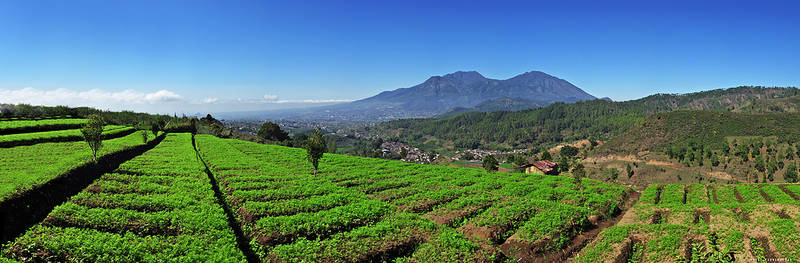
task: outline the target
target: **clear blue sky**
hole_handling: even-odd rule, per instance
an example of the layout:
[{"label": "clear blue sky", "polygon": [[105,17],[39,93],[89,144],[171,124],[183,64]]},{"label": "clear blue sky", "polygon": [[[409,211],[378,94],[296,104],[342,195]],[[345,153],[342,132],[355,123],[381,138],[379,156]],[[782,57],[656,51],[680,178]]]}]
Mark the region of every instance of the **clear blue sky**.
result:
[{"label": "clear blue sky", "polygon": [[235,110],[309,105],[321,101],[360,99],[383,91],[415,85],[434,75],[441,75],[460,70],[475,70],[490,78],[504,79],[530,70],[540,70],[567,80],[594,95],[623,101],[659,92],[679,93],[743,85],[800,86],[800,1],[545,1],[504,2],[500,1],[288,1],[40,1],[0,1],[0,102],[22,102],[52,104],[84,104],[107,108],[170,112]]}]

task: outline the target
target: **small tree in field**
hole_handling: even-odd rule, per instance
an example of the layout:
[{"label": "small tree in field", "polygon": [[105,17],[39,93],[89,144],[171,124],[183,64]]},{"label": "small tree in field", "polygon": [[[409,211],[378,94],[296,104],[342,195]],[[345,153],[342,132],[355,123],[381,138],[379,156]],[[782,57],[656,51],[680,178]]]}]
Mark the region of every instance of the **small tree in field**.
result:
[{"label": "small tree in field", "polygon": [[156,123],[155,122],[151,124],[151,130],[155,138],[156,136],[157,138],[158,133],[160,130],[160,126]]},{"label": "small tree in field", "polygon": [[318,126],[308,138],[305,143],[303,148],[305,148],[307,152],[307,158],[311,163],[314,168],[314,173],[315,175],[318,169],[319,159],[323,157],[323,155],[326,151],[326,144],[324,136],[320,128]]},{"label": "small tree in field", "polygon": [[93,161],[97,163],[97,153],[102,146],[102,136],[103,128],[105,124],[102,118],[98,115],[93,114],[88,116],[88,122],[82,126],[81,131],[85,141],[87,142],[93,154]]},{"label": "small tree in field", "polygon": [[485,170],[489,172],[493,172],[498,170],[498,162],[494,156],[495,155],[488,155],[484,157],[482,161],[482,165]]},{"label": "small tree in field", "polygon": [[148,132],[145,130],[141,130],[142,137],[143,141],[143,143],[147,143],[148,139],[149,139]]},{"label": "small tree in field", "polygon": [[583,189],[582,181],[585,176],[585,172],[584,165],[580,163],[578,163],[573,167],[572,172],[575,181],[576,187],[577,190],[582,191]]}]

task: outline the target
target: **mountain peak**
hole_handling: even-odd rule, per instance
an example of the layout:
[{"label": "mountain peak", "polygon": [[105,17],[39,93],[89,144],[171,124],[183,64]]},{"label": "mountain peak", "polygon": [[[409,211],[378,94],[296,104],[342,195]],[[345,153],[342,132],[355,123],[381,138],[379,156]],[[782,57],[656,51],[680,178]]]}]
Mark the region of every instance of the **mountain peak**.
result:
[{"label": "mountain peak", "polygon": [[512,79],[522,79],[541,78],[557,78],[553,76],[543,72],[539,71],[530,71],[518,75],[511,78]]},{"label": "mountain peak", "polygon": [[[456,107],[472,108],[486,100],[501,99],[493,103],[503,107],[489,107],[493,110],[500,109],[507,109],[506,105],[530,107],[545,105],[555,102],[572,102],[596,99],[567,81],[547,74],[540,71],[531,71],[506,80],[487,78],[475,71],[458,71],[441,76],[434,76],[422,83],[411,87],[384,92],[372,97],[353,102],[359,109],[370,110],[383,110],[389,114],[402,113],[397,115],[410,116],[406,113],[412,112],[414,117],[432,116]],[[523,100],[525,103],[516,103]]]},{"label": "mountain peak", "polygon": [[456,80],[467,83],[475,81],[487,79],[485,77],[476,71],[456,71],[456,72],[444,75],[442,78]]}]

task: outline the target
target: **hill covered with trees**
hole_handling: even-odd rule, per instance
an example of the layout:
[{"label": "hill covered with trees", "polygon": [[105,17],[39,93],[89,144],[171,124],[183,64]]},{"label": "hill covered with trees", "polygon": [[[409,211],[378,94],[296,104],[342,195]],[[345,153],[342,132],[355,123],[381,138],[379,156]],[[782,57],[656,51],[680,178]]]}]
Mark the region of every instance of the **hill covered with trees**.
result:
[{"label": "hill covered with trees", "polygon": [[519,111],[483,112],[460,113],[432,119],[405,119],[386,122],[374,127],[367,128],[369,132],[387,139],[396,138],[414,145],[421,145],[432,142],[438,142],[437,147],[451,146],[455,148],[521,148],[542,145],[548,146],[560,143],[583,139],[608,140],[636,125],[642,123],[648,115],[684,109],[719,111],[730,111],[757,105],[755,101],[768,99],[775,100],[797,96],[800,92],[797,88],[771,88],[745,86],[729,89],[722,89],[686,94],[657,94],[636,100],[620,102],[611,102],[603,100],[596,100],[571,103],[555,103],[543,108]]}]

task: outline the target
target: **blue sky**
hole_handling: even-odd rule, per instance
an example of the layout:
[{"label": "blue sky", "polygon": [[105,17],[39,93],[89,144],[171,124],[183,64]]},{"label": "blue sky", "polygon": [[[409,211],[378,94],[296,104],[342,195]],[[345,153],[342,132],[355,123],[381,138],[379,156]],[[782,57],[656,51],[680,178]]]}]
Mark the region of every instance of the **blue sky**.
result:
[{"label": "blue sky", "polygon": [[491,1],[150,1],[0,1],[0,102],[85,105],[103,108],[158,112],[207,112],[287,108],[364,98],[383,91],[413,86],[433,75],[441,75],[460,70],[475,70],[490,78],[505,79],[530,70],[539,70],[567,80],[596,96],[623,100],[634,99],[654,93],[680,93],[741,85],[800,86],[800,2],[796,1],[531,1],[515,2]]}]

